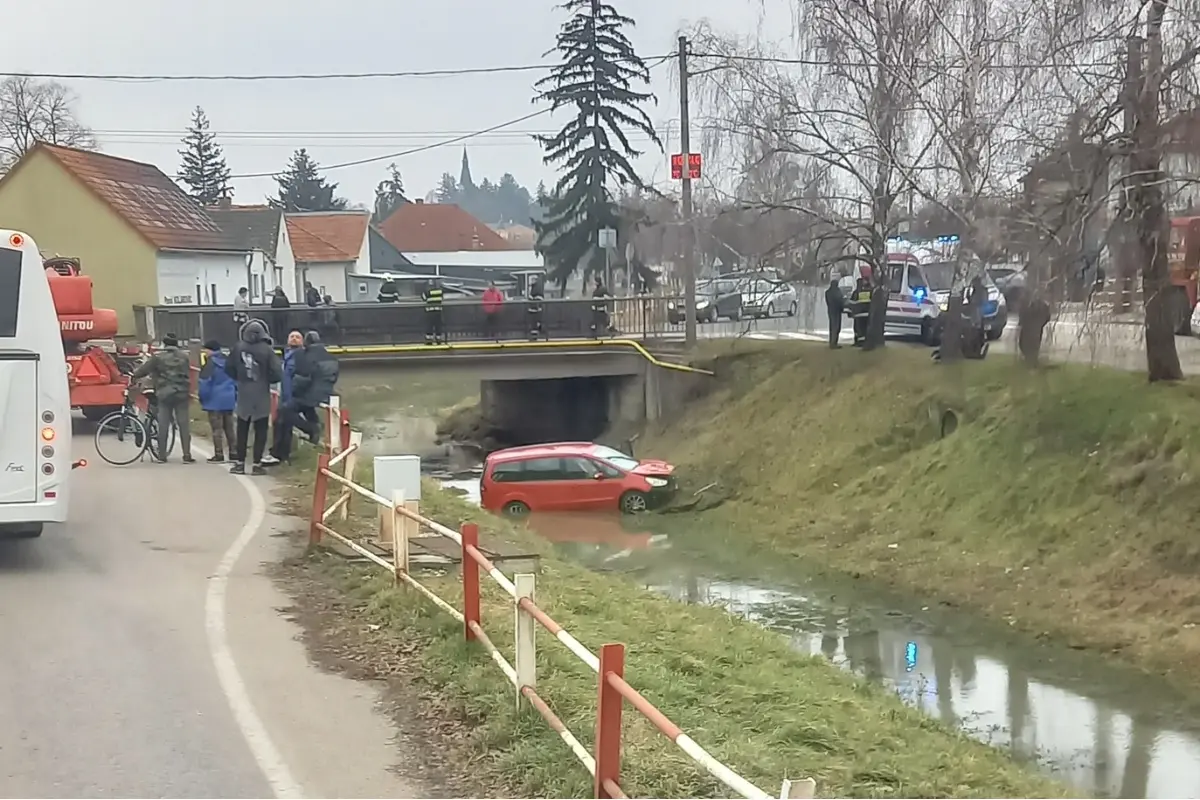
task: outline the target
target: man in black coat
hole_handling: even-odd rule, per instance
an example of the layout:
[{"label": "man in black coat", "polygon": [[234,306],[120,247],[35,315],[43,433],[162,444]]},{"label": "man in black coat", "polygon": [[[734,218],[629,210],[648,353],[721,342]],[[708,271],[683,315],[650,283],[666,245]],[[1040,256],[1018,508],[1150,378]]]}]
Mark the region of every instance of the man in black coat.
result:
[{"label": "man in black coat", "polygon": [[832,350],[840,347],[839,343],[842,318],[845,313],[846,307],[845,299],[840,289],[837,277],[831,277],[830,284],[825,293],[825,300],[827,308],[829,329],[829,345]]},{"label": "man in black coat", "polygon": [[339,363],[321,342],[318,334],[314,331],[305,335],[305,349],[296,357],[291,402],[284,412],[292,425],[303,433],[315,444],[321,442],[322,430],[322,420],[319,408],[328,402],[334,391],[339,375]]}]

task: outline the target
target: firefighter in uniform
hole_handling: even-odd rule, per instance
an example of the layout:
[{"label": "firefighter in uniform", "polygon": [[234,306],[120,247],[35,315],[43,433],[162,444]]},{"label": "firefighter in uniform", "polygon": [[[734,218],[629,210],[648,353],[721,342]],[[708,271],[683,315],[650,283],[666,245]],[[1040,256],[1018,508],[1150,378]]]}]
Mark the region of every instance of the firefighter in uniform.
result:
[{"label": "firefighter in uniform", "polygon": [[377,297],[377,302],[398,302],[400,298],[399,288],[393,279],[387,278],[382,284],[378,292]]},{"label": "firefighter in uniform", "polygon": [[534,278],[529,288],[527,299],[527,312],[529,319],[529,334],[531,340],[535,340],[544,335],[543,322],[542,323],[543,311],[544,289],[541,276]]},{"label": "firefighter in uniform", "polygon": [[425,341],[429,345],[446,343],[444,327],[443,308],[444,293],[442,288],[440,279],[434,278],[427,286],[422,295],[424,306],[426,322]]},{"label": "firefighter in uniform", "polygon": [[872,288],[869,281],[865,275],[860,275],[855,287],[851,300],[850,309],[853,324],[854,346],[862,347],[866,341],[869,322]]},{"label": "firefighter in uniform", "polygon": [[602,332],[608,332],[610,328],[608,314],[608,290],[604,285],[601,277],[596,275],[591,304],[592,319],[590,330],[592,336],[598,338]]}]

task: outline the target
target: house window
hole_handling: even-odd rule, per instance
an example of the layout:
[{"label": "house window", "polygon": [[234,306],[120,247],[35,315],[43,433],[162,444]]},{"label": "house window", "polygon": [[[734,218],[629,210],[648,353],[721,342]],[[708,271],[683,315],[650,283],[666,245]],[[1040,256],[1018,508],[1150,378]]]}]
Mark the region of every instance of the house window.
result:
[{"label": "house window", "polygon": [[262,276],[255,273],[251,275],[251,286],[250,288],[251,298],[256,300],[261,298],[263,295],[263,285]]}]

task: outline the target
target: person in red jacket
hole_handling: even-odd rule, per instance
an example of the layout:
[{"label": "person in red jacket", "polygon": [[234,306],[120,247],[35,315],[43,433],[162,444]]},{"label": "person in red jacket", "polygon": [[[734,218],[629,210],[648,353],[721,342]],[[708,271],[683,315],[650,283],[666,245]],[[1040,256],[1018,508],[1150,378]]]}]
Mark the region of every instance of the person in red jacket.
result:
[{"label": "person in red jacket", "polygon": [[504,299],[503,293],[498,288],[495,283],[491,282],[482,297],[482,304],[485,316],[485,337],[499,341],[500,337],[499,330],[500,330],[499,321]]}]

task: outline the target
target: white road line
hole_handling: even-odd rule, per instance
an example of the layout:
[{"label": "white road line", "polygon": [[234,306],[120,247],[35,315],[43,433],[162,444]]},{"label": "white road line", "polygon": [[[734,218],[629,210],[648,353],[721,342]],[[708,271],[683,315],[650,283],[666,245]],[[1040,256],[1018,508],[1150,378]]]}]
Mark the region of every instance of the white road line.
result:
[{"label": "white road line", "polygon": [[[246,523],[222,557],[209,581],[205,605],[205,619],[209,648],[223,693],[252,755],[277,798],[299,800],[305,796],[268,733],[252,702],[229,645],[226,624],[226,597],[229,577],[246,548],[257,534],[266,517],[266,500],[257,486],[246,476],[234,476],[244,488],[250,500],[250,511]],[[193,441],[192,450],[209,458],[213,452]]]}]

